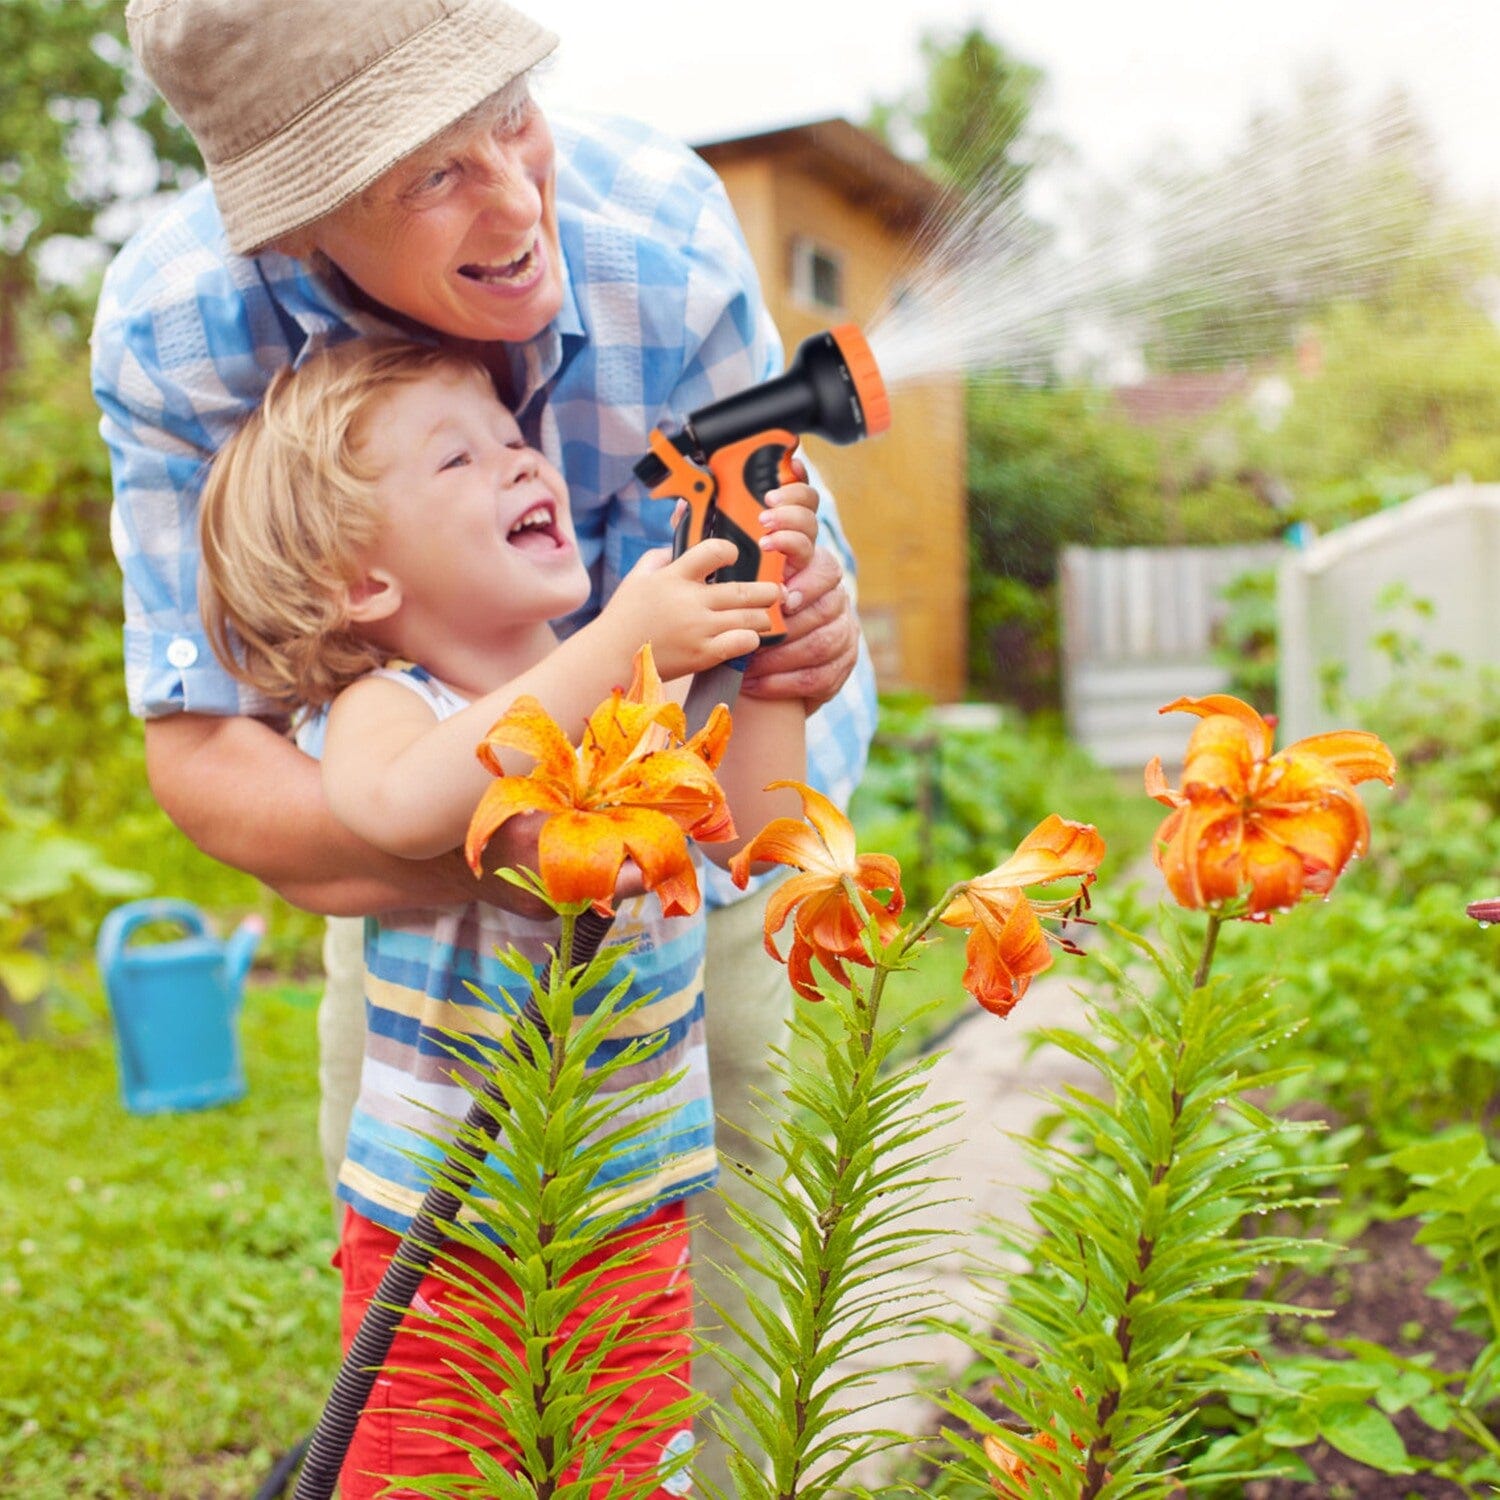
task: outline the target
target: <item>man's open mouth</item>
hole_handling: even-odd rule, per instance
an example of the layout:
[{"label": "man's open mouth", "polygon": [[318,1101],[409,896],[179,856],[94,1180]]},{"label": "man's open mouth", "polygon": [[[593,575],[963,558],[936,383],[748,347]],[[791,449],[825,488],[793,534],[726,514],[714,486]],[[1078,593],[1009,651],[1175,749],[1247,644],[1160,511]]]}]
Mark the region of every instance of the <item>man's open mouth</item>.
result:
[{"label": "man's open mouth", "polygon": [[499,285],[522,282],[533,273],[538,262],[539,243],[534,239],[532,243],[522,255],[510,261],[489,263],[469,263],[459,267],[459,274],[485,284]]},{"label": "man's open mouth", "polygon": [[554,504],[549,501],[532,506],[516,520],[507,533],[506,542],[524,551],[549,552],[565,546],[565,538],[557,524]]}]

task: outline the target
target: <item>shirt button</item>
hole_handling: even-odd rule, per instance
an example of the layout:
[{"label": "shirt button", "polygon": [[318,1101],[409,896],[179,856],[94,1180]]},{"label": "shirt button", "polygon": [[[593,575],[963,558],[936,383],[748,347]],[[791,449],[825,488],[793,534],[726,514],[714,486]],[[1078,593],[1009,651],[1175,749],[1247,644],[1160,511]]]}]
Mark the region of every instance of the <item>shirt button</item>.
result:
[{"label": "shirt button", "polygon": [[166,656],[169,664],[178,669],[185,669],[191,666],[197,661],[199,653],[196,644],[190,639],[179,637],[173,639],[167,647]]}]

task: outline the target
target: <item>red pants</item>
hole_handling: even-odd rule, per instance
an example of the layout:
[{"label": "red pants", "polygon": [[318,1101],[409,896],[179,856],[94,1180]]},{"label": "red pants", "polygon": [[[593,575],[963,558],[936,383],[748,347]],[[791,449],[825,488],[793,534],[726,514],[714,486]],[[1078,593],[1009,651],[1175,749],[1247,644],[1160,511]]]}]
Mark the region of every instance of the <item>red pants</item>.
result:
[{"label": "red pants", "polygon": [[[590,1425],[603,1430],[628,1417],[634,1420],[611,1440],[612,1470],[634,1479],[652,1472],[691,1445],[691,1429],[642,1437],[640,1433],[665,1406],[688,1395],[687,1354],[691,1346],[692,1299],[685,1206],[679,1201],[621,1232],[583,1260],[579,1271],[592,1269],[636,1241],[659,1240],[609,1278],[575,1312],[564,1328],[564,1339],[609,1297],[617,1300],[610,1323],[631,1322],[636,1331],[617,1345],[607,1378],[639,1372],[614,1399],[590,1414]],[[475,1411],[469,1419],[439,1404],[454,1392],[448,1371],[455,1366],[489,1382],[484,1365],[449,1343],[412,1330],[430,1325],[425,1319],[406,1321],[399,1329],[358,1426],[339,1481],[342,1500],[374,1500],[392,1477],[475,1474],[469,1456],[454,1439],[460,1436],[514,1472],[515,1453],[493,1410]],[[336,1261],[343,1273],[342,1336],[347,1351],[400,1238],[348,1209]],[[426,1276],[412,1305],[439,1315],[457,1306],[474,1313],[473,1299],[437,1275]],[[512,1287],[499,1263],[465,1248],[453,1247],[464,1264],[503,1290]],[[686,1473],[677,1473],[653,1493],[662,1500],[673,1500],[689,1490]],[[499,1318],[484,1319],[493,1333],[514,1351],[515,1337]],[[667,1376],[658,1367],[673,1357],[683,1361]],[[599,1343],[592,1332],[582,1345],[583,1353]]]}]

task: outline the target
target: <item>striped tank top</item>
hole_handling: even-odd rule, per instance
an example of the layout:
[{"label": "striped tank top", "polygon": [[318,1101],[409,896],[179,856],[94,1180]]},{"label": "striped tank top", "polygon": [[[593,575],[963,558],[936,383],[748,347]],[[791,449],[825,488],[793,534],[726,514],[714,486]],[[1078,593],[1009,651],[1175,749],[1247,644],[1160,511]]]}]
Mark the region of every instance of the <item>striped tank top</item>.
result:
[{"label": "striped tank top", "polygon": [[[429,1136],[450,1136],[472,1101],[459,1079],[466,1066],[454,1055],[455,1037],[493,1035],[503,1018],[467,989],[472,984],[513,1011],[528,997],[522,980],[494,955],[514,947],[535,965],[546,963],[546,947],[557,940],[557,919],[530,919],[479,903],[458,907],[390,912],[366,920],[364,949],[367,1035],[360,1087],[337,1194],[360,1214],[398,1233],[405,1232],[421,1202],[440,1152]],[[610,1127],[661,1114],[609,1171],[609,1179],[629,1178],[613,1203],[645,1214],[712,1184],[717,1170],[704,1031],[704,916],[665,919],[654,895],[619,903],[608,942],[633,944],[607,982],[580,1003],[585,1011],[629,973],[629,1000],[651,996],[594,1055],[598,1061],[646,1035],[663,1040],[652,1056],[617,1073],[609,1085],[619,1090],[644,1079],[682,1073],[669,1093],[653,1095]],[[421,668],[403,664],[377,672],[419,694],[441,720],[467,705],[464,700]]]}]

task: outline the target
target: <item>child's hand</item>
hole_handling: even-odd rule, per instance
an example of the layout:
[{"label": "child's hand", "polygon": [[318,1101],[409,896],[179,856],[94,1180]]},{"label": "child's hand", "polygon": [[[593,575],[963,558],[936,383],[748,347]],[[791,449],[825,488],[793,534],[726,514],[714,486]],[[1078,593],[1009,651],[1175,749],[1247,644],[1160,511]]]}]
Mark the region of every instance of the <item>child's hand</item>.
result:
[{"label": "child's hand", "polygon": [[739,553],[733,541],[709,538],[673,560],[666,548],[647,553],[621,582],[600,616],[600,623],[621,632],[633,649],[649,640],[657,668],[664,679],[693,674],[754,651],[771,625],[770,606],[783,598],[782,586],[770,581],[708,583],[709,575],[734,562]]}]

